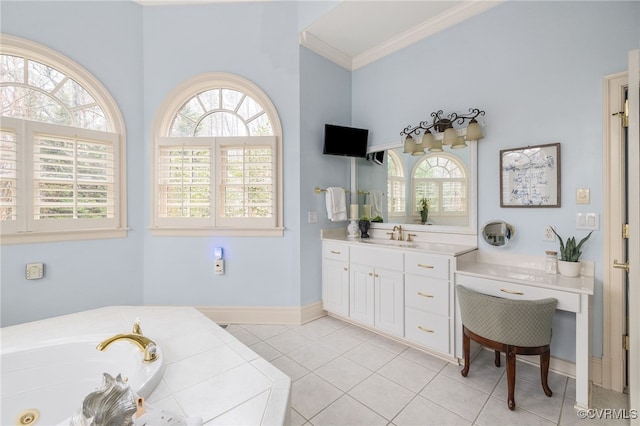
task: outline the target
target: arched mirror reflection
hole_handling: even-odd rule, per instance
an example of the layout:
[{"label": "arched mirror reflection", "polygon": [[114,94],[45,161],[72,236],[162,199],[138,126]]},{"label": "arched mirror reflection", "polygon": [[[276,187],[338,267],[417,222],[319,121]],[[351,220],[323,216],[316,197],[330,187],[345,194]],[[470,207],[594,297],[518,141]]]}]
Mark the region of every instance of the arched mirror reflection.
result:
[{"label": "arched mirror reflection", "polygon": [[499,247],[508,245],[513,238],[515,233],[515,230],[512,225],[500,220],[497,220],[488,222],[482,227],[481,234],[484,241],[489,245]]}]

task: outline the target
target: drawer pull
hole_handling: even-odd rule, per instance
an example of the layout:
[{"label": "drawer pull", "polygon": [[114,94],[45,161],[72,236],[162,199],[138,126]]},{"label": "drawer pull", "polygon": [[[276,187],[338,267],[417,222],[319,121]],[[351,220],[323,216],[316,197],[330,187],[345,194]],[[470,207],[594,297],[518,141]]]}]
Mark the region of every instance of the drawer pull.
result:
[{"label": "drawer pull", "polygon": [[510,294],[517,295],[524,295],[524,293],[522,292],[512,290],[501,288],[500,291]]},{"label": "drawer pull", "polygon": [[418,330],[419,329],[424,332],[431,333],[435,333],[435,331],[431,329],[426,328],[422,326],[418,326]]},{"label": "drawer pull", "polygon": [[339,251],[332,250],[330,251],[333,255],[334,254],[340,255],[342,253]]},{"label": "drawer pull", "polygon": [[428,294],[421,292],[417,292],[418,295],[423,297],[430,298],[434,298],[434,295]]},{"label": "drawer pull", "polygon": [[418,264],[417,266],[421,268],[432,269],[434,269],[434,266],[432,265]]},{"label": "drawer pull", "polygon": [[373,273],[371,272],[368,273],[369,276],[373,276]]},{"label": "drawer pull", "polygon": [[379,275],[378,274],[374,274],[374,277],[379,277]]},{"label": "drawer pull", "polygon": [[348,268],[346,267],[342,268],[345,270],[343,271],[348,271]]}]

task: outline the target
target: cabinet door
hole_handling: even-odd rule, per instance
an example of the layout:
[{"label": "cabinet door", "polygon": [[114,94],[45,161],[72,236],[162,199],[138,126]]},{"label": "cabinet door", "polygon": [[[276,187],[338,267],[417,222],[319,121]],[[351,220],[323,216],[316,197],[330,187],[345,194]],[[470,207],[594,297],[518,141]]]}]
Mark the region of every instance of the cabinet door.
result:
[{"label": "cabinet door", "polygon": [[356,321],[370,325],[374,325],[374,279],[373,268],[361,265],[352,265],[350,269],[349,289],[350,287],[349,300],[349,317]]},{"label": "cabinet door", "polygon": [[330,312],[347,317],[349,314],[349,272],[348,263],[332,260],[325,259],[323,262],[323,308]]},{"label": "cabinet door", "polygon": [[389,271],[381,269],[374,269],[375,287],[375,326],[381,330],[401,337],[404,336],[404,290],[403,273],[395,271]]}]

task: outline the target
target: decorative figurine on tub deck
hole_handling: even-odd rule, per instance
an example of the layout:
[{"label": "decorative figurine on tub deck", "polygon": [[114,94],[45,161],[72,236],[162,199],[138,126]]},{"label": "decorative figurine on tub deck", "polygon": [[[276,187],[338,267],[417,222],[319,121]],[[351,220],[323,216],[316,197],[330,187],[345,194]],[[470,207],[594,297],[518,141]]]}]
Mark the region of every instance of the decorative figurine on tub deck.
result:
[{"label": "decorative figurine on tub deck", "polygon": [[70,419],[70,426],[202,426],[202,419],[198,417],[192,417],[184,418],[173,413],[161,410],[155,410],[148,406],[145,406],[144,399],[138,396],[122,378],[119,373],[114,379],[109,373],[103,373],[103,382],[101,388],[87,395],[84,400],[81,409]]}]

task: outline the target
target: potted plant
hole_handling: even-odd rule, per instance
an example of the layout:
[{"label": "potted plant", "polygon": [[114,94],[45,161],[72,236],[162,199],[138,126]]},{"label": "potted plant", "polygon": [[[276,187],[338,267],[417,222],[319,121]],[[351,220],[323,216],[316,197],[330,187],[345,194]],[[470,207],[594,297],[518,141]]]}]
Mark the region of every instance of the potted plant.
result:
[{"label": "potted plant", "polygon": [[582,253],[581,249],[583,245],[590,237],[593,231],[592,231],[577,244],[574,236],[567,239],[565,244],[560,236],[553,227],[549,227],[559,240],[560,246],[560,252],[561,258],[558,262],[558,270],[561,275],[575,277],[580,274],[580,267],[581,265],[579,259]]},{"label": "potted plant", "polygon": [[422,198],[419,202],[419,207],[420,207],[419,211],[421,218],[422,225],[427,223],[429,208],[429,203],[428,199],[424,198]]},{"label": "potted plant", "polygon": [[368,232],[370,228],[371,223],[369,217],[365,216],[362,216],[359,221],[358,223],[361,233],[360,237],[363,238],[369,238]]}]

